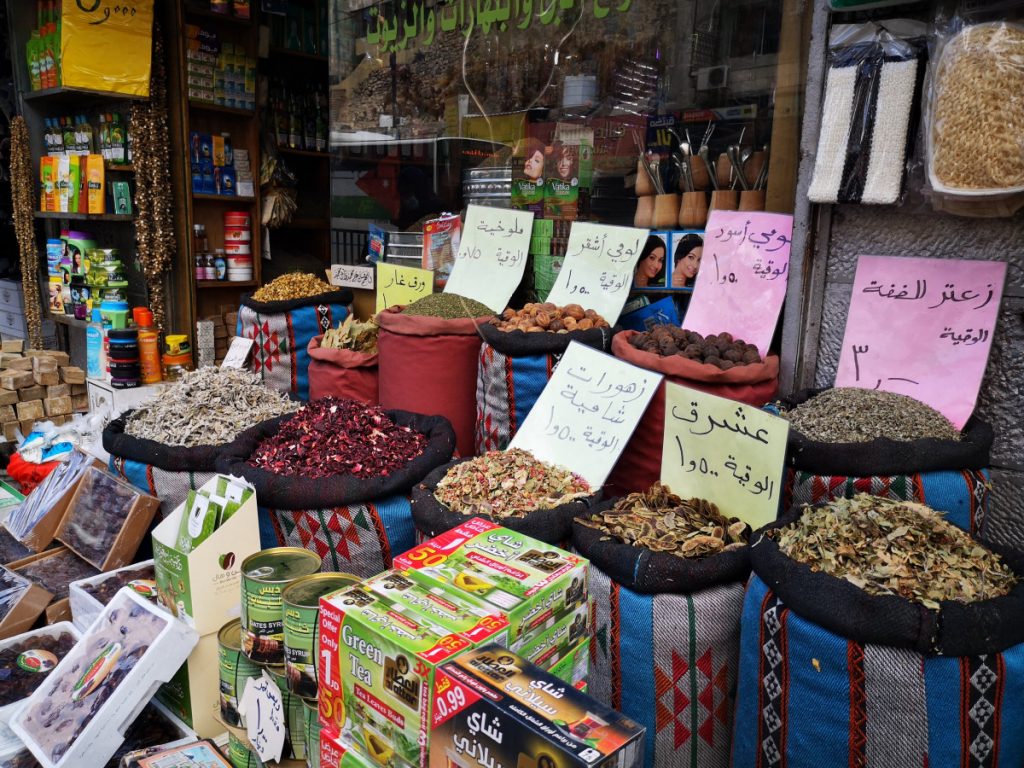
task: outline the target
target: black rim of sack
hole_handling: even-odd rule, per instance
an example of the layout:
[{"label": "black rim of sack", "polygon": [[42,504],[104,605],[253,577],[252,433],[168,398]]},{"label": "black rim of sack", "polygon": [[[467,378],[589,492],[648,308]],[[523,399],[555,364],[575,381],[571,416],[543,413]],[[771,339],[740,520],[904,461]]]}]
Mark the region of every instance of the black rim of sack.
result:
[{"label": "black rim of sack", "polygon": [[192,471],[209,472],[215,471],[217,459],[227,445],[174,446],[147,439],[133,437],[125,433],[126,422],[136,410],[134,409],[126,412],[106,426],[102,434],[102,446],[114,458],[129,460],[153,466],[165,471],[180,472]]},{"label": "black rim of sack", "polygon": [[261,314],[275,314],[288,312],[302,307],[320,305],[349,305],[353,300],[354,294],[350,289],[344,288],[309,297],[298,299],[261,302],[254,300],[251,294],[244,294],[241,300],[241,305]]},{"label": "black rim of sack", "polygon": [[264,438],[276,433],[282,421],[293,416],[287,415],[266,421],[246,431],[224,448],[216,464],[218,472],[242,477],[254,485],[260,506],[283,510],[333,508],[407,492],[439,464],[449,461],[455,448],[455,433],[449,421],[444,416],[429,416],[398,410],[384,410],[397,425],[409,427],[428,438],[423,452],[403,468],[383,477],[365,478],[343,475],[317,479],[277,474],[248,465],[247,461]]},{"label": "black rim of sack", "polygon": [[[668,593],[691,594],[719,585],[744,581],[750,573],[749,547],[701,558],[683,558],[664,552],[654,552],[644,547],[635,547],[603,532],[580,523],[578,518],[573,524],[573,547],[619,585],[641,594],[659,594]],[[596,506],[589,514],[599,514],[610,510],[619,499],[609,499]]]},{"label": "black rim of sack", "polygon": [[[751,565],[754,572],[785,604],[799,615],[844,638],[864,644],[876,644],[908,649],[927,655],[964,656],[1001,652],[1024,641],[1024,579],[1005,596],[971,603],[941,600],[938,612],[896,595],[871,595],[847,581],[813,569],[786,556],[766,533],[796,521],[808,507],[802,505],[755,532],[750,548]],[[986,547],[1000,555],[1018,576],[1024,574],[1024,557],[1008,548],[986,543]]]},{"label": "black rim of sack", "polygon": [[621,330],[618,326],[606,328],[571,331],[564,334],[548,332],[503,331],[488,322],[480,325],[479,330],[485,342],[501,353],[507,356],[517,357],[540,354],[563,354],[570,343],[576,341],[605,352],[610,350],[612,338]]},{"label": "black rim of sack", "polygon": [[501,526],[552,544],[558,544],[568,541],[572,530],[572,522],[577,515],[585,513],[601,500],[600,491],[590,497],[570,502],[555,508],[538,510],[520,518],[506,518],[498,519],[486,514],[466,515],[453,511],[434,497],[434,490],[451,468],[473,458],[469,457],[454,460],[436,468],[413,488],[411,504],[413,521],[419,531],[431,537],[437,536],[475,517],[489,520]]},{"label": "black rim of sack", "polygon": [[[973,415],[965,425],[960,442],[931,438],[909,441],[896,441],[886,438],[860,443],[829,443],[812,440],[792,427],[789,432],[787,451],[787,464],[795,470],[817,474],[867,477],[937,471],[985,469],[989,466],[994,434],[990,425]],[[803,390],[777,401],[788,410],[826,391],[828,387]]]}]

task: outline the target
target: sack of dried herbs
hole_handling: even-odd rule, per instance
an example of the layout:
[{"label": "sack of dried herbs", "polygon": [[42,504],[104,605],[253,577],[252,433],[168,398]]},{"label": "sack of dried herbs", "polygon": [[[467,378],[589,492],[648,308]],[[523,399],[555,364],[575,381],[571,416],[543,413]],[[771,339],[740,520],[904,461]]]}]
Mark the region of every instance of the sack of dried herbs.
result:
[{"label": "sack of dried herbs", "polygon": [[[449,316],[406,314],[404,306],[392,307],[378,314],[377,318],[380,328],[378,339],[379,399],[381,406],[416,413],[437,413],[448,419],[455,431],[458,454],[464,456],[473,455],[476,418],[476,389],[477,363],[482,341],[478,328],[487,320],[484,316],[474,318],[459,314],[462,305],[457,296],[451,305],[432,302],[433,310]],[[451,294],[432,294],[427,299]]]},{"label": "sack of dried herbs", "polygon": [[333,348],[321,346],[323,336],[319,335],[310,340],[307,349],[310,360],[308,371],[310,400],[329,396],[349,398],[371,405],[378,404],[378,354],[351,349]]},{"label": "sack of dried herbs", "polygon": [[[336,289],[318,295],[260,301],[249,295],[243,296],[239,310],[236,335],[254,340],[252,368],[267,385],[281,392],[292,394],[303,400],[309,399],[308,369],[310,358],[307,350],[310,340],[340,323],[348,314],[353,295],[350,289]],[[303,276],[286,275],[259,290],[263,291],[284,279]],[[281,291],[269,295],[290,296],[287,285],[282,284]]]},{"label": "sack of dried herbs", "polygon": [[588,693],[648,727],[648,765],[687,768],[694,765],[727,768],[729,761],[733,703],[739,648],[740,617],[745,581],[749,573],[749,548],[743,542],[750,527],[736,526],[700,500],[683,501],[658,484],[644,492],[604,502],[574,523],[572,548],[590,559],[589,582],[594,607],[594,642]]},{"label": "sack of dried herbs", "polygon": [[503,330],[492,321],[479,327],[484,341],[480,350],[477,371],[475,449],[477,453],[507,448],[550,378],[558,358],[574,340],[604,352],[609,352],[612,339],[619,328],[603,327],[569,331],[528,332],[520,330]]},{"label": "sack of dried herbs", "polygon": [[777,765],[995,766],[1019,764],[1024,757],[1024,730],[1019,727],[1024,709],[1024,583],[1024,561],[1014,551],[979,545],[978,540],[916,505],[862,497],[793,510],[756,533],[751,548],[752,575],[743,606],[733,765],[739,768],[762,766],[767,755]]},{"label": "sack of dried herbs", "polygon": [[520,448],[506,451],[493,451],[474,458],[454,460],[432,471],[412,492],[412,515],[418,532],[428,538],[433,538],[460,525],[472,517],[481,517],[550,544],[562,545],[570,538],[573,518],[584,514],[600,500],[600,490],[594,493],[585,481],[565,469],[542,462]]},{"label": "sack of dried herbs", "polygon": [[940,413],[907,396],[875,390],[848,388],[806,389],[768,405],[768,409],[791,421],[787,452],[787,469],[783,500],[785,510],[794,505],[817,504],[862,493],[923,503],[946,514],[949,521],[974,534],[990,537],[994,531],[985,524],[990,499],[990,453],[993,442],[993,428],[974,415],[960,433]]},{"label": "sack of dried herbs", "polygon": [[262,547],[295,546],[310,549],[322,557],[324,571],[343,571],[367,578],[391,566],[392,557],[414,546],[415,536],[409,500],[412,487],[436,467],[450,460],[455,446],[454,433],[447,419],[370,406],[336,398],[326,398],[309,403],[293,416],[267,421],[243,433],[218,457],[217,471],[246,478],[256,489]]},{"label": "sack of dried herbs", "polygon": [[[772,399],[778,393],[779,357],[771,353],[763,362],[740,365],[724,370],[713,364],[699,362],[679,354],[665,356],[635,348],[631,342],[638,332],[622,331],[612,340],[612,352],[616,357],[639,367],[663,374],[665,380],[721,397],[760,407]],[[664,383],[655,393],[634,433],[611,473],[606,487],[617,495],[646,490],[660,479],[664,426]]]}]

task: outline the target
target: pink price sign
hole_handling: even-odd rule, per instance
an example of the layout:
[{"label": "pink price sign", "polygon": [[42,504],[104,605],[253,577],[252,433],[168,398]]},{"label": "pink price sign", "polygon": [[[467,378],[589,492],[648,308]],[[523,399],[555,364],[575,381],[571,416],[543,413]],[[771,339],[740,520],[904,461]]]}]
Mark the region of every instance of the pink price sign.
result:
[{"label": "pink price sign", "polygon": [[684,324],[687,329],[705,335],[725,332],[756,346],[762,357],[766,355],[786,293],[793,226],[792,215],[714,210],[707,221],[701,264]]},{"label": "pink price sign", "polygon": [[974,409],[994,335],[1007,268],[1004,262],[897,257],[863,256],[859,257],[835,386],[879,389],[912,396],[944,414],[958,428],[963,428]]}]

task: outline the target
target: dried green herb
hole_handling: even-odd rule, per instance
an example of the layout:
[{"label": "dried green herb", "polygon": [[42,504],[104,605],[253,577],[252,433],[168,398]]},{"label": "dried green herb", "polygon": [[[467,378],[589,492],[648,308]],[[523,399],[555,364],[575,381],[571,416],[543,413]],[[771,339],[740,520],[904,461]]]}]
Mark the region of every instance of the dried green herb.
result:
[{"label": "dried green herb", "polygon": [[846,580],[870,594],[893,594],[938,610],[940,601],[947,600],[969,603],[1005,595],[1016,585],[1018,578],[999,556],[975,541],[965,532],[945,520],[940,513],[920,503],[890,500],[861,494],[851,499],[838,499],[823,506],[807,508],[798,520],[784,527],[767,532],[785,555],[818,571]]},{"label": "dried green herb", "polygon": [[926,438],[936,438],[946,440],[960,440],[960,433],[944,415],[912,397],[886,391],[855,388],[834,388],[823,392],[788,411],[782,410],[779,414],[789,421],[795,429],[811,440],[830,443],[850,443],[867,442],[883,437],[898,441],[907,441]]},{"label": "dried green herb", "polygon": [[510,449],[506,451],[492,451],[452,467],[436,487],[434,497],[451,510],[470,516],[483,514],[498,519],[511,517],[518,518],[541,509],[549,509],[592,494],[587,481],[565,469],[539,460],[523,449]]},{"label": "dried green herb", "polygon": [[714,503],[701,499],[683,500],[660,483],[656,483],[646,492],[633,493],[617,500],[613,507],[603,513],[576,518],[581,524],[604,532],[630,545],[685,558],[697,558],[741,548],[748,542],[751,530],[749,525],[735,518],[724,517]]},{"label": "dried green herb", "polygon": [[373,318],[365,322],[356,320],[350,313],[337,329],[327,329],[319,346],[325,349],[346,349],[369,354],[376,354],[379,327]]},{"label": "dried green herb", "polygon": [[412,303],[402,310],[402,314],[417,316],[430,316],[448,319],[476,318],[495,315],[493,311],[478,301],[452,293],[434,293],[426,296]]}]

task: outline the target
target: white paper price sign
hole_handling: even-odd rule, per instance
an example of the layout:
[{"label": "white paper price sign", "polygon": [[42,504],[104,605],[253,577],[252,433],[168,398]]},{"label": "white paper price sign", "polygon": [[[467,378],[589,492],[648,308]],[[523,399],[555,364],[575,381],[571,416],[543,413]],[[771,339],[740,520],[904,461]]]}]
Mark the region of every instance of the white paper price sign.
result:
[{"label": "white paper price sign", "polygon": [[563,466],[580,475],[595,489],[602,486],[642,416],[663,376],[638,368],[580,343],[572,341],[524,423],[509,446],[528,450],[540,460]]},{"label": "white paper price sign", "polygon": [[254,343],[253,339],[241,337],[235,337],[224,358],[221,364],[221,368],[244,368]]},{"label": "white paper price sign", "polygon": [[789,426],[787,421],[750,406],[667,382],[665,388],[665,423],[661,479],[675,493],[685,498],[703,498],[716,504],[726,516],[737,517],[756,528],[776,519],[780,501],[782,477]]},{"label": "white paper price sign", "polygon": [[334,264],[327,271],[328,281],[331,285],[363,289],[373,289],[375,285],[375,271],[372,265],[350,265]]},{"label": "white paper price sign", "polygon": [[379,312],[392,306],[409,304],[433,292],[433,271],[384,263],[378,263],[377,268],[376,311]]},{"label": "white paper price sign", "polygon": [[576,222],[572,226],[563,265],[547,300],[559,306],[574,303],[597,312],[612,325],[616,323],[630,291],[635,267],[648,236],[648,230]]},{"label": "white paper price sign", "polygon": [[282,694],[275,681],[264,671],[259,678],[250,678],[247,682],[238,708],[239,714],[245,718],[248,738],[253,749],[262,762],[281,760],[286,734],[286,723]]},{"label": "white paper price sign", "polygon": [[469,205],[457,255],[444,291],[467,297],[481,302],[497,313],[502,312],[521,281],[526,267],[534,216],[532,212]]}]

